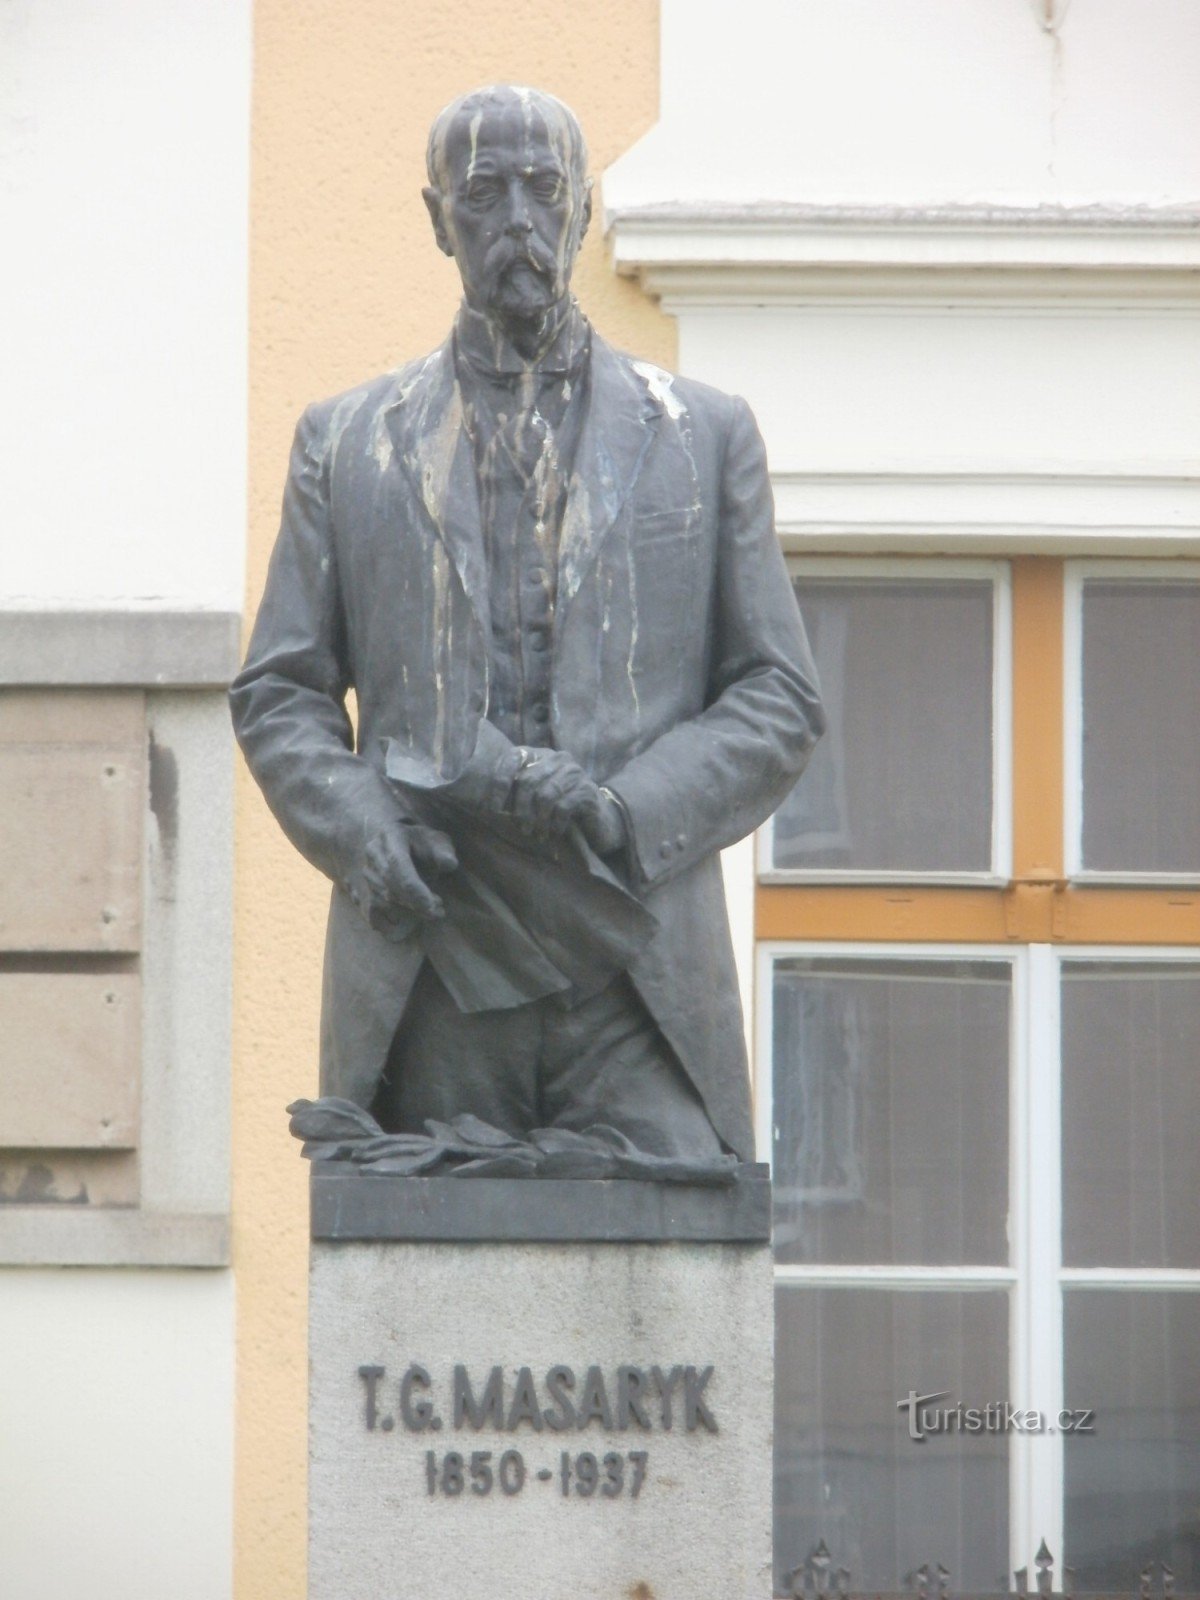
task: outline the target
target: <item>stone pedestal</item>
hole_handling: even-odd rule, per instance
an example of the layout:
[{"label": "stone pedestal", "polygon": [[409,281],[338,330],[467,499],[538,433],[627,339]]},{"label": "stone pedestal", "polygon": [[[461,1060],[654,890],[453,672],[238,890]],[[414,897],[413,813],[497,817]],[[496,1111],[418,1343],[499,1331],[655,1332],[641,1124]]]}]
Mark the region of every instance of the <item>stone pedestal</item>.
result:
[{"label": "stone pedestal", "polygon": [[314,1175],[310,1313],[309,1600],[765,1600],[771,1593],[772,1286],[766,1170],[755,1167],[729,1191],[621,1182]]}]

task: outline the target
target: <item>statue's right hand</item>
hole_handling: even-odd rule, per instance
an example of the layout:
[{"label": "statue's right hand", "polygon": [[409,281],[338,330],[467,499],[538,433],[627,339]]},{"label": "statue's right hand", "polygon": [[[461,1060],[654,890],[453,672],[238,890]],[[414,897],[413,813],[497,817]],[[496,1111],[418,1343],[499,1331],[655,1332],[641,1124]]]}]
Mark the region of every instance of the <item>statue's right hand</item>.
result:
[{"label": "statue's right hand", "polygon": [[445,914],[444,904],[428,883],[457,869],[458,861],[450,837],[435,828],[398,819],[377,833],[366,849],[362,878],[367,900],[362,908],[372,926],[386,934],[402,937],[411,930],[413,913],[420,918],[442,918]]}]

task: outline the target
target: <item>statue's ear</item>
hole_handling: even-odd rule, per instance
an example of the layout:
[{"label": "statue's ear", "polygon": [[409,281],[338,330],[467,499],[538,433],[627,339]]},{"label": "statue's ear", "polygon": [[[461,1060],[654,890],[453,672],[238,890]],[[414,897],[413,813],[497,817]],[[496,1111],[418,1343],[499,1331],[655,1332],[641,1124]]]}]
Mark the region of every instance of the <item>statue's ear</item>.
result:
[{"label": "statue's ear", "polygon": [[589,178],[585,182],[582,212],[582,220],[579,233],[579,238],[581,242],[586,234],[592,218],[593,180]]},{"label": "statue's ear", "polygon": [[430,215],[437,244],[440,250],[448,256],[453,257],[454,251],[445,220],[442,197],[439,191],[429,185],[422,189],[422,195]]}]

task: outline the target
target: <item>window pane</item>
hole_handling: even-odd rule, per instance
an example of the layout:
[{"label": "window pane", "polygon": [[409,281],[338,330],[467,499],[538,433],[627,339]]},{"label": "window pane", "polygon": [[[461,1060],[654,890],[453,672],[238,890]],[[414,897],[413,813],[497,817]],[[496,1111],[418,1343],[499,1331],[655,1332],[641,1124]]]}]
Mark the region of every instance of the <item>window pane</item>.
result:
[{"label": "window pane", "polygon": [[1007,1261],[1009,1005],[1010,967],[1003,962],[881,961],[787,957],[776,962],[773,986],[773,1153],[776,1255],[780,1262],[953,1264],[1002,1264]]},{"label": "window pane", "polygon": [[1135,1592],[1139,1572],[1151,1557],[1173,1568],[1177,1591],[1200,1589],[1200,1296],[1184,1292],[1074,1290],[1065,1292],[1065,1395],[1067,1407],[1095,1409],[1094,1434],[1065,1437],[1065,1559],[1076,1571],[1077,1589]]},{"label": "window pane", "polygon": [[1063,1063],[1063,1251],[1067,1266],[1141,1266],[1200,1267],[1200,972],[1196,967],[1079,963],[1064,968],[1062,1015]]},{"label": "window pane", "polygon": [[801,577],[796,585],[811,638],[830,724],[803,778],[774,818],[772,866],[779,869],[831,869],[929,871],[987,871],[991,858],[993,584],[988,580],[896,581]]},{"label": "window pane", "polygon": [[1089,869],[1111,871],[1200,871],[1200,591],[1200,583],[1090,580],[1083,587],[1083,865]]},{"label": "window pane", "polygon": [[913,1390],[922,1395],[949,1391],[943,1406],[985,1407],[1008,1397],[1006,1293],[902,1292],[779,1285],[776,1292],[776,1398],[775,1553],[777,1586],[823,1538],[835,1563],[850,1570],[852,1591],[900,1590],[906,1575],[928,1560],[948,1565],[957,1593],[1007,1589],[1007,1443],[1001,1433],[944,1432],[918,1442],[909,1437],[908,1414],[896,1405]]}]

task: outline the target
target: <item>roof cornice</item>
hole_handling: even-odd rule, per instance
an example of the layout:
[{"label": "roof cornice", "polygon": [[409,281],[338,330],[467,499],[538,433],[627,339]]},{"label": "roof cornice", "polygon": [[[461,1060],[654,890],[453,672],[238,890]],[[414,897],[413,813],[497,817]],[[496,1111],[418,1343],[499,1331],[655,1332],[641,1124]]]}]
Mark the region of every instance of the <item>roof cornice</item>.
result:
[{"label": "roof cornice", "polygon": [[1057,206],[937,205],[905,207],[849,204],[745,204],[676,202],[609,210],[605,220],[617,272],[635,277],[666,305],[805,303],[815,301],[1042,303],[1059,309],[1072,303],[1196,307],[1200,304],[1200,206]]}]

